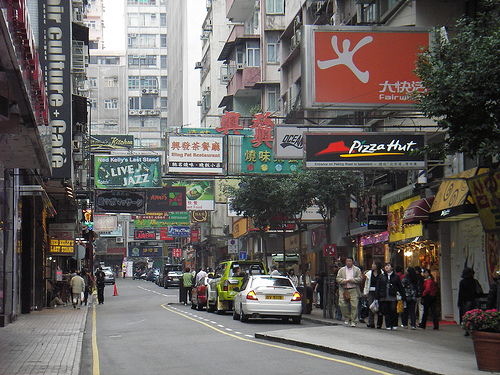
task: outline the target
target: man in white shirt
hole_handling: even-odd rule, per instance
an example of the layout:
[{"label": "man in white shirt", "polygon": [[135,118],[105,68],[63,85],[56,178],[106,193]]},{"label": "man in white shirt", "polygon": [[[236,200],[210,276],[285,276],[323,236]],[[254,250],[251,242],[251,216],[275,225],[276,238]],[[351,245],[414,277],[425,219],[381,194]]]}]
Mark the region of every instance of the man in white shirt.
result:
[{"label": "man in white shirt", "polygon": [[[351,327],[355,327],[358,320],[358,303],[360,295],[359,286],[363,280],[363,276],[361,270],[355,266],[352,257],[347,257],[345,263],[346,265],[338,271],[336,280],[339,285],[339,305],[346,325],[351,325]],[[344,292],[351,297],[348,299],[345,298]],[[349,312],[349,303],[351,307]]]}]

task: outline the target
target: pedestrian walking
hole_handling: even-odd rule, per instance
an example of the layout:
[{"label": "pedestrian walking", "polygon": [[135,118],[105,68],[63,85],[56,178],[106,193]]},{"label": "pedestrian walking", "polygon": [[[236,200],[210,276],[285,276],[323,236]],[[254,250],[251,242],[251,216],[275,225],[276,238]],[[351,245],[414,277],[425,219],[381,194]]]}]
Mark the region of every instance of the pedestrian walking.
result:
[{"label": "pedestrian walking", "polygon": [[379,300],[381,313],[384,314],[385,323],[387,330],[396,330],[398,324],[397,303],[399,298],[405,299],[404,290],[402,286],[400,277],[395,273],[391,263],[386,263],[384,266],[384,271],[378,278],[376,288],[377,299]]},{"label": "pedestrian walking", "polygon": [[422,300],[424,306],[424,310],[423,314],[422,321],[419,326],[419,328],[425,329],[429,313],[431,313],[433,317],[434,330],[439,330],[439,319],[437,311],[437,297],[438,287],[431,274],[427,268],[424,272],[424,276],[425,280],[423,285]]},{"label": "pedestrian walking", "polygon": [[95,274],[95,280],[97,291],[98,300],[98,304],[103,304],[104,302],[104,297],[105,279],[105,275],[101,268],[98,268],[98,269]]},{"label": "pedestrian walking", "polygon": [[92,289],[94,284],[94,280],[86,268],[85,267],[82,271],[82,276],[85,282],[84,300],[84,304],[87,305],[88,301],[88,296],[92,294]]},{"label": "pedestrian walking", "polygon": [[351,325],[351,327],[355,327],[358,320],[358,305],[360,294],[359,287],[363,279],[363,275],[360,269],[354,265],[353,259],[350,257],[346,257],[345,266],[340,269],[337,274],[336,280],[339,285],[339,303],[346,325]]},{"label": "pedestrian walking", "polygon": [[289,273],[288,271],[288,276],[292,282],[295,287],[297,287],[299,282],[297,275],[295,275],[295,272],[293,268],[290,268]]},{"label": "pedestrian walking", "polygon": [[415,270],[418,282],[418,286],[420,291],[420,295],[417,297],[416,306],[417,313],[418,317],[418,322],[420,325],[423,315],[423,309],[422,298],[421,294],[423,290],[423,284],[425,280],[422,274],[422,269],[419,265],[414,267]]},{"label": "pedestrian walking", "polygon": [[[462,317],[466,312],[480,307],[479,301],[479,297],[483,294],[482,288],[479,282],[474,277],[475,274],[473,269],[467,267],[462,270],[462,279],[459,284],[458,299],[458,304],[460,319],[460,323],[462,323]],[[465,332],[465,336],[469,336],[470,333],[467,329]]]},{"label": "pedestrian walking", "polygon": [[[382,272],[382,266],[381,261],[377,260],[372,263],[371,270],[367,271],[365,283],[364,288],[364,294],[367,299],[367,303],[369,307],[377,299],[376,294],[376,287],[378,278]],[[383,316],[380,312],[374,313],[370,308],[368,318],[367,327],[371,328],[375,328],[375,313],[377,316],[377,328],[381,329],[383,321]]]},{"label": "pedestrian walking", "polygon": [[191,292],[193,280],[193,276],[191,272],[189,267],[187,267],[182,277],[182,295],[181,302],[185,304],[186,306],[189,298],[189,302],[191,302]]},{"label": "pedestrian walking", "polygon": [[78,308],[79,310],[82,303],[82,293],[84,293],[85,287],[85,283],[84,279],[80,276],[80,272],[79,271],[71,278],[70,282],[70,286],[72,291],[72,296],[73,308],[79,307]]},{"label": "pedestrian walking", "polygon": [[272,276],[277,276],[281,275],[279,271],[278,270],[277,266],[273,264],[271,267],[272,271],[270,274]]},{"label": "pedestrian walking", "polygon": [[405,303],[404,311],[402,317],[402,328],[408,328],[408,317],[410,320],[410,326],[413,331],[416,327],[416,305],[417,299],[421,293],[421,291],[419,288],[419,283],[415,269],[411,267],[409,267],[402,281],[402,285],[406,296]]}]

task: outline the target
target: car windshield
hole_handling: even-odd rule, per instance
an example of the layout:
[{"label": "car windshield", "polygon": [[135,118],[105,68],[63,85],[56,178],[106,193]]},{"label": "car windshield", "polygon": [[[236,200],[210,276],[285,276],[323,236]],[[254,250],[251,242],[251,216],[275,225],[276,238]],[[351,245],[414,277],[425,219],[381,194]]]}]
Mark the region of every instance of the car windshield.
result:
[{"label": "car windshield", "polygon": [[264,269],[262,265],[263,264],[243,264],[239,263],[241,264],[234,264],[231,269],[230,272],[230,276],[235,277],[242,277],[245,275],[243,274],[252,275],[264,275],[265,273]]},{"label": "car windshield", "polygon": [[165,271],[169,272],[174,271],[181,271],[182,273],[182,265],[165,265]]},{"label": "car windshield", "polygon": [[252,285],[251,283],[252,288],[261,287],[288,287],[292,288],[294,286],[288,278],[274,278],[268,277],[264,278],[260,277],[252,280]]}]

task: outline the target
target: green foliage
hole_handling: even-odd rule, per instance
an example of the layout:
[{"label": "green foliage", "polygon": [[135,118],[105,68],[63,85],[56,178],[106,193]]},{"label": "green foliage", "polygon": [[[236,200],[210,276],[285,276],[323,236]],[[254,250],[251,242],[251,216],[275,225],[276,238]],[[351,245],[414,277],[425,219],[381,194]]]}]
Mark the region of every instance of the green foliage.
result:
[{"label": "green foliage", "polygon": [[481,11],[475,19],[462,19],[457,23],[456,34],[448,41],[436,30],[435,46],[419,55],[416,71],[427,91],[416,95],[417,107],[427,116],[435,119],[447,136],[445,140],[438,144],[432,145],[427,148],[431,155],[443,157],[449,154],[460,152],[470,157],[479,156],[490,157],[498,155],[500,150],[500,131],[499,127],[500,107],[500,2],[496,0],[482,0]]}]

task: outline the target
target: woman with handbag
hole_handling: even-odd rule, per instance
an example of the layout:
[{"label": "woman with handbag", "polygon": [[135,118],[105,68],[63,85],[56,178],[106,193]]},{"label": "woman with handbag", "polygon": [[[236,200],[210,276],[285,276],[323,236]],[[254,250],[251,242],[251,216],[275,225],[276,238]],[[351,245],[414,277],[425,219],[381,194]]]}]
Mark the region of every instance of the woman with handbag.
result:
[{"label": "woman with handbag", "polygon": [[394,271],[391,263],[386,263],[384,267],[384,273],[378,277],[376,288],[376,296],[380,303],[380,309],[384,316],[387,330],[396,330],[398,323],[397,305],[398,301],[398,291],[400,296],[404,301],[405,297],[404,290],[402,286],[400,278]]},{"label": "woman with handbag", "polygon": [[[365,283],[364,288],[364,294],[367,299],[368,306],[371,306],[376,299],[376,287],[378,278],[382,272],[382,266],[381,261],[377,260],[372,263],[371,270],[367,271]],[[374,322],[375,320],[375,314],[377,314],[377,328],[381,328],[383,321],[383,315],[379,313],[375,313],[369,308],[367,327],[371,328],[375,328]]]}]

